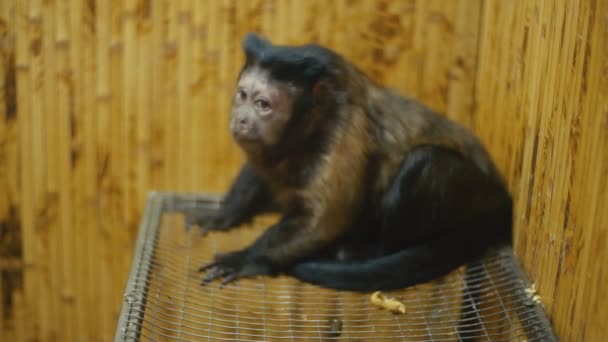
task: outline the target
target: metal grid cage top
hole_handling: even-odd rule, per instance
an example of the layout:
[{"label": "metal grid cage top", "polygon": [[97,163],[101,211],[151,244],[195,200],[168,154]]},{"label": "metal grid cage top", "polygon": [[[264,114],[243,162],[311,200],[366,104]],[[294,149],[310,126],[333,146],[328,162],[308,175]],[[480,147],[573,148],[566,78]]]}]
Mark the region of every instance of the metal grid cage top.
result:
[{"label": "metal grid cage top", "polygon": [[394,314],[372,307],[369,294],[334,291],[299,282],[289,277],[243,279],[221,289],[214,283],[201,287],[198,267],[210,259],[215,252],[237,249],[250,243],[274,217],[268,216],[257,219],[251,225],[230,233],[212,233],[202,238],[196,230],[184,231],[182,212],[187,209],[216,210],[220,204],[216,197],[151,192],[141,224],[114,341],[323,341],[328,340],[351,341],[462,341],[467,340],[490,341],[554,341],[555,337],[543,312],[510,250],[495,251],[482,260],[461,268],[438,280],[387,294],[401,301],[406,307],[406,314]]}]

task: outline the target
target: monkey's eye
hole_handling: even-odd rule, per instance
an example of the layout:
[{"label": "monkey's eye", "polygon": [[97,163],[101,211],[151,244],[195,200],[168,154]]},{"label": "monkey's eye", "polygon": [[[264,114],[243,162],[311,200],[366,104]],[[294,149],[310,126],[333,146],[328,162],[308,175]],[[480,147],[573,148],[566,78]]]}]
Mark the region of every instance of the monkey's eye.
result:
[{"label": "monkey's eye", "polygon": [[269,102],[267,100],[263,99],[259,99],[255,101],[255,103],[262,112],[266,112],[270,111],[271,107]]},{"label": "monkey's eye", "polygon": [[243,90],[239,89],[238,91],[237,89],[237,93],[236,95],[237,99],[241,100],[242,101],[246,99],[247,97],[247,95]]}]

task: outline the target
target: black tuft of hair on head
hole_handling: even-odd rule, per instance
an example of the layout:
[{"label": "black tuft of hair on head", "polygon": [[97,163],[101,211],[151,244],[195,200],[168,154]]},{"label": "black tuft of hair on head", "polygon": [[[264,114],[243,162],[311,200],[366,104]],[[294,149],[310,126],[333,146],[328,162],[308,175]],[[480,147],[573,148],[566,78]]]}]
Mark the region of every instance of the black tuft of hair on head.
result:
[{"label": "black tuft of hair on head", "polygon": [[245,37],[243,41],[243,48],[246,56],[247,64],[253,64],[263,58],[265,51],[269,50],[272,46],[269,41],[254,33],[248,33]]},{"label": "black tuft of hair on head", "polygon": [[317,45],[312,44],[300,46],[290,46],[272,45],[270,41],[265,39],[254,33],[248,33],[243,41],[243,47],[246,57],[246,65],[249,66],[257,65],[270,71],[272,77],[282,81],[288,81],[303,84],[312,84],[322,77],[327,76],[334,70],[334,66],[339,56],[327,49]]}]

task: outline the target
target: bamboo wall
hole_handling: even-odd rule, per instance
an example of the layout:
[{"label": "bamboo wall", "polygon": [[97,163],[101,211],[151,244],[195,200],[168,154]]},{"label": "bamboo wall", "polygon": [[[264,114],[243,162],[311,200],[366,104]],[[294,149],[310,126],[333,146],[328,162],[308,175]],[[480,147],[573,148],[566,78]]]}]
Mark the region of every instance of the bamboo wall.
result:
[{"label": "bamboo wall", "polygon": [[536,283],[558,333],[568,340],[600,338],[602,324],[608,317],[608,273],[601,268],[608,263],[607,241],[608,109],[608,1],[499,1],[483,0],[335,1],[156,1],[4,0],[0,4],[0,282],[2,293],[0,340],[81,341],[110,340],[113,335],[137,227],[147,191],[151,189],[178,191],[225,191],[242,158],[227,133],[227,113],[235,76],[241,63],[240,40],[247,31],[258,31],[280,43],[319,42],[338,50],[379,81],[414,96],[477,131],[505,173],[516,200],[516,248],[524,266]]},{"label": "bamboo wall", "polygon": [[593,1],[486,1],[482,16],[479,58],[476,83],[476,119],[474,128],[488,145],[508,179],[515,198],[516,251],[527,272],[536,282],[542,299],[560,337],[565,341],[607,341],[608,333],[605,324],[608,319],[608,44],[608,0]]}]

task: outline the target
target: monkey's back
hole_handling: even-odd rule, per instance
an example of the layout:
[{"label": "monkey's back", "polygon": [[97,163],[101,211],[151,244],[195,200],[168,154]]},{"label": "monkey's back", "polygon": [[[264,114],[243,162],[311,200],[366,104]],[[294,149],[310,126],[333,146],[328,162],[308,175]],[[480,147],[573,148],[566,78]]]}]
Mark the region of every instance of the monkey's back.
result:
[{"label": "monkey's back", "polygon": [[459,153],[463,157],[471,160],[486,174],[500,179],[500,175],[485,148],[476,136],[468,129],[440,115],[428,107],[410,98],[395,93],[385,88],[371,85],[368,93],[367,114],[369,118],[371,134],[375,147],[373,155],[374,162],[378,164],[379,168],[376,172],[376,180],[374,188],[378,191],[382,191],[388,188],[396,173],[408,156],[411,150],[419,146],[428,145],[444,147]]}]

